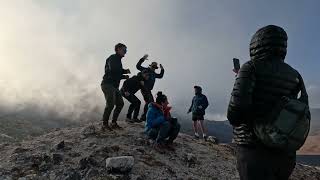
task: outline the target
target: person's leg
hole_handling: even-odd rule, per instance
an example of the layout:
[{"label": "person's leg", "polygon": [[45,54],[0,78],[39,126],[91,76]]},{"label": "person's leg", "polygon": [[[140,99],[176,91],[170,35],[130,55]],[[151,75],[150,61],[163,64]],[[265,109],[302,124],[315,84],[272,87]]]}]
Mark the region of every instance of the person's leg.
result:
[{"label": "person's leg", "polygon": [[158,144],[164,143],[165,138],[169,137],[168,136],[169,130],[170,130],[170,126],[169,122],[165,121],[167,122],[162,123],[159,128],[159,131],[156,141]]},{"label": "person's leg", "polygon": [[115,106],[116,106],[113,113],[112,123],[116,124],[118,118],[124,105],[123,99],[121,93],[118,89],[115,88]]},{"label": "person's leg", "polygon": [[101,88],[104,94],[106,102],[106,106],[103,115],[103,120],[102,118],[103,123],[103,127],[104,126],[108,127],[108,123],[110,116],[111,113],[114,108],[114,103],[115,93],[112,86],[110,85],[101,85]]},{"label": "person's leg", "polygon": [[135,108],[134,106],[134,102],[132,98],[132,97],[131,93],[129,96],[124,96],[126,100],[127,99],[128,100],[130,104],[128,110],[127,116],[125,116],[129,119],[132,119],[132,114]]},{"label": "person's leg", "polygon": [[198,137],[199,139],[198,128],[197,118],[195,114],[193,114],[192,117],[193,124],[192,125],[194,133],[194,135],[197,139]]},{"label": "person's leg", "polygon": [[204,139],[206,139],[207,135],[207,131],[205,126],[204,125],[204,121],[201,117],[199,121],[198,119],[198,123],[201,131]]},{"label": "person's leg", "polygon": [[288,180],[294,169],[296,164],[296,154],[294,153],[290,154],[285,154],[281,155],[275,159],[275,164],[277,164],[278,168],[276,172],[275,172],[277,180]]},{"label": "person's leg", "polygon": [[147,120],[146,119],[146,115],[148,110],[148,107],[149,103],[154,102],[154,99],[151,91],[147,90],[143,90],[145,91],[141,91],[142,94],[145,102],[143,114],[142,114],[140,119],[143,121]]},{"label": "person's leg", "polygon": [[272,172],[273,166],[271,162],[272,157],[268,157],[268,154],[264,153],[262,150],[255,147],[251,147],[239,145],[236,148],[237,168],[240,176],[240,180],[274,180],[276,179]]},{"label": "person's leg", "polygon": [[155,128],[151,128],[153,129],[150,129],[147,133],[149,139],[156,140],[157,137],[159,132],[159,129]]},{"label": "person's leg", "polygon": [[134,108],[134,110],[133,119],[137,120],[138,118],[139,113],[141,104],[141,101],[134,95],[132,95],[132,101]]},{"label": "person's leg", "polygon": [[180,125],[178,122],[174,122],[176,123],[171,124],[171,126],[168,136],[169,134],[169,138],[167,142],[170,144],[174,143],[173,142],[177,137],[180,131],[181,126]]}]

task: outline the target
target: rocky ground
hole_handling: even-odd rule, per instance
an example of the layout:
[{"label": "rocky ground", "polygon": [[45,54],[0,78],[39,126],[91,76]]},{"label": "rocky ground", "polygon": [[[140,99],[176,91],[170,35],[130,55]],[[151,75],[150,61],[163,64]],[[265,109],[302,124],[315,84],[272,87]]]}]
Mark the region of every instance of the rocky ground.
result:
[{"label": "rocky ground", "polygon": [[[99,131],[99,124],[92,124],[84,127],[61,129],[39,137],[19,143],[0,143],[0,180],[6,180],[13,179],[26,180],[30,179],[71,180],[94,179],[100,180],[119,179],[147,180],[168,179],[197,179],[202,180],[211,179],[222,180],[226,179],[235,180],[239,179],[235,164],[236,164],[233,149],[230,145],[218,144],[193,139],[192,137],[184,134],[180,134],[175,145],[175,151],[168,150],[163,153],[154,150],[151,144],[143,134],[143,124],[138,124],[128,125],[124,123],[120,123],[125,129],[116,131],[103,133]],[[316,168],[298,164],[291,178],[293,180],[313,180],[320,179],[320,170]]]}]

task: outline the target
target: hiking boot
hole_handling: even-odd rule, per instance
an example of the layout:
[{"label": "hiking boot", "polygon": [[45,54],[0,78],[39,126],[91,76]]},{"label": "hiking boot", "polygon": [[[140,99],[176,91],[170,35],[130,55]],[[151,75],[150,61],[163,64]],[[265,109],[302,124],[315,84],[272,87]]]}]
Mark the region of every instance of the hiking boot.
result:
[{"label": "hiking boot", "polygon": [[207,141],[208,137],[209,136],[205,135],[203,137],[204,141]]},{"label": "hiking boot", "polygon": [[133,122],[140,123],[144,121],[137,119],[139,118],[135,118],[131,120],[135,121]]},{"label": "hiking boot", "polygon": [[109,131],[113,131],[113,130],[108,124],[104,124],[103,126],[102,124],[101,131],[104,132]]},{"label": "hiking boot", "polygon": [[124,129],[115,122],[112,122],[110,125],[111,128],[114,129],[120,129],[118,130]]},{"label": "hiking boot", "polygon": [[198,134],[194,134],[194,138],[197,139],[199,139],[200,138]]},{"label": "hiking boot", "polygon": [[154,150],[155,150],[161,154],[164,154],[165,152],[165,146],[163,144],[159,143],[155,143],[153,146]]},{"label": "hiking boot", "polygon": [[126,122],[130,123],[134,123],[135,122],[134,119],[128,118],[126,118]]},{"label": "hiking boot", "polygon": [[167,142],[166,145],[166,149],[168,149],[170,151],[175,151],[175,148],[173,142]]}]

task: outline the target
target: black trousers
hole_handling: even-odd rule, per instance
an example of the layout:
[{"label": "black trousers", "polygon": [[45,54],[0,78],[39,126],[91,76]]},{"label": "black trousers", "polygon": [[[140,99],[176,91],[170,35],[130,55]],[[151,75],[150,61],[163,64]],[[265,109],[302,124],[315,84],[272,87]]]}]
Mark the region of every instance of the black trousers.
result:
[{"label": "black trousers", "polygon": [[125,96],[123,93],[124,98],[128,100],[130,103],[129,110],[128,108],[127,118],[131,119],[132,117],[132,112],[133,114],[133,119],[137,119],[139,114],[141,103],[141,101],[133,94],[128,95],[130,96]]},{"label": "black trousers", "polygon": [[120,91],[116,88],[109,84],[104,84],[100,86],[104,94],[106,101],[106,105],[103,116],[103,123],[106,124],[108,123],[111,112],[113,111],[113,113],[112,122],[116,122],[122,109],[124,105],[123,99]]},{"label": "black trousers", "polygon": [[275,152],[269,149],[262,147],[254,147],[242,145],[238,145],[236,150],[237,164],[238,172],[239,170],[240,180],[288,180],[290,176],[294,169],[296,161],[296,156],[295,152],[291,153],[279,152]]},{"label": "black trousers", "polygon": [[141,90],[141,92],[145,102],[144,109],[144,111],[141,117],[142,118],[140,119],[145,121],[146,120],[146,116],[148,109],[148,107],[149,103],[154,102],[154,98],[152,94],[151,90]]}]

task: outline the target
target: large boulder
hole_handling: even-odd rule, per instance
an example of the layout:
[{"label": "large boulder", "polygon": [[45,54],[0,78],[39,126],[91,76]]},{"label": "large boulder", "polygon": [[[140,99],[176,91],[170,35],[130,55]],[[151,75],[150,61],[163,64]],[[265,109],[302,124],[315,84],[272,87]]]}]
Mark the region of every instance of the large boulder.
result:
[{"label": "large boulder", "polygon": [[134,163],[134,158],[131,156],[122,156],[120,157],[114,157],[106,159],[106,167],[108,171],[108,172],[115,173],[127,173],[131,171],[133,167]]}]

